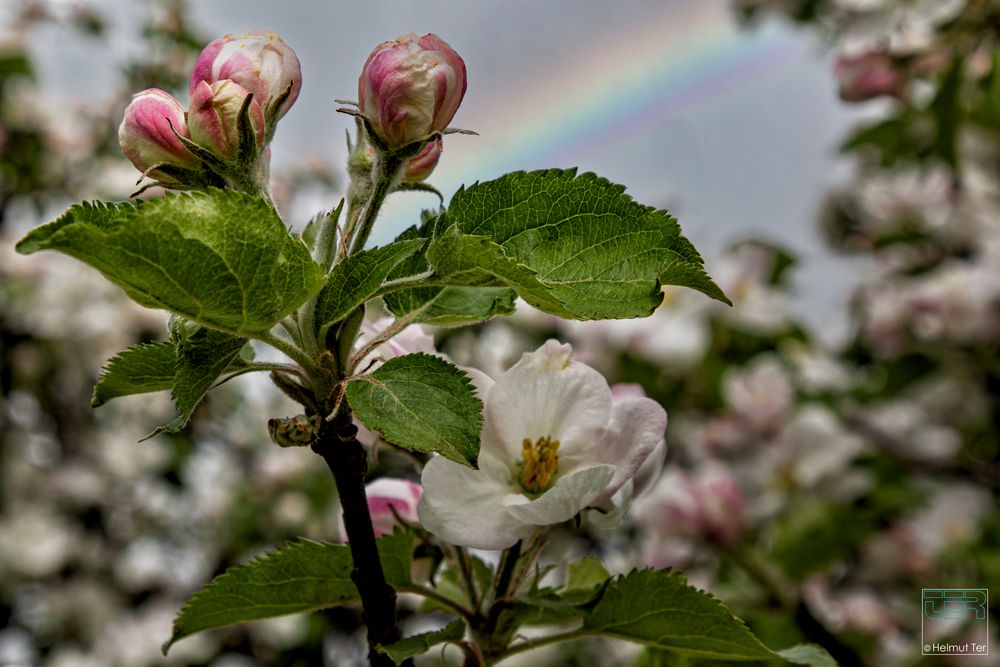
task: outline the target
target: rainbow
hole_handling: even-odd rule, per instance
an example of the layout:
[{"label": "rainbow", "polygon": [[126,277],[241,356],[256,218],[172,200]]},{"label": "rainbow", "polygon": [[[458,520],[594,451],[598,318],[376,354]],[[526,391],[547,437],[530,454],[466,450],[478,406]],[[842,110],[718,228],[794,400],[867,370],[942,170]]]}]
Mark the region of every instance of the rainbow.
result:
[{"label": "rainbow", "polygon": [[479,138],[457,136],[446,139],[446,153],[432,181],[447,196],[463,183],[494,178],[510,170],[558,166],[560,157],[582,145],[595,149],[608,142],[634,136],[637,141],[665,118],[691,112],[700,105],[739,86],[749,85],[755,77],[795,62],[804,46],[787,31],[765,26],[750,33],[739,32],[732,19],[727,2],[672,2],[626,30],[580,44],[572,53],[563,52],[549,61],[540,63],[531,81],[517,80],[489,86],[472,84],[455,123],[481,133]]},{"label": "rainbow", "polygon": [[[692,115],[711,102],[730,96],[736,102],[757,81],[793,70],[813,46],[790,31],[770,23],[751,31],[740,31],[733,20],[728,3],[700,0],[670,1],[635,25],[613,25],[603,38],[588,40],[570,53],[564,50],[541,63],[530,79],[522,76],[478,86],[472,71],[470,88],[453,124],[479,132],[480,137],[446,136],[444,157],[429,181],[444,194],[446,203],[460,185],[493,179],[509,171],[574,166],[600,171],[600,166],[583,163],[581,152],[593,154],[597,162],[602,152],[645,146],[647,136],[661,131],[667,119]],[[415,221],[413,198],[401,196],[389,198],[372,241],[384,244]],[[424,208],[436,205],[426,198],[418,204]]]}]

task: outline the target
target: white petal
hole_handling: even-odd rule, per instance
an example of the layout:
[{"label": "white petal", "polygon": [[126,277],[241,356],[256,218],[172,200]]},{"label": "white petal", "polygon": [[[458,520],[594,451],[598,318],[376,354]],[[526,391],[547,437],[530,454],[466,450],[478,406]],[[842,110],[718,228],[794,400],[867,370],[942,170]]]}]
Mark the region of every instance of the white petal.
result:
[{"label": "white petal", "polygon": [[614,403],[611,423],[604,441],[596,453],[596,462],[614,465],[616,474],[595,504],[599,505],[610,499],[624,483],[633,477],[642,464],[663,438],[667,423],[667,414],[657,402],[647,398],[633,398]]},{"label": "white petal", "polygon": [[617,527],[621,524],[632,503],[634,495],[632,480],[629,480],[617,491],[611,499],[599,507],[588,509],[584,515],[588,521],[596,527],[608,529]]},{"label": "white petal", "polygon": [[531,527],[509,515],[504,505],[513,489],[506,480],[491,474],[506,471],[506,467],[481,452],[478,471],[438,456],[434,457],[426,464],[422,474],[423,494],[418,505],[418,516],[423,527],[444,540],[453,544],[482,549],[505,549],[531,533]]},{"label": "white petal", "polygon": [[498,378],[489,393],[484,413],[484,446],[498,449],[510,464],[521,460],[522,443],[525,438],[535,439],[548,436],[559,440],[560,471],[571,470],[579,465],[593,463],[591,452],[603,438],[610,418],[612,401],[608,384],[601,374],[588,366],[571,360],[572,347],[551,340],[534,352],[524,354],[518,363]]},{"label": "white petal", "polygon": [[508,514],[526,524],[537,525],[549,525],[569,520],[590,504],[600,495],[614,475],[614,467],[607,465],[597,465],[580,469],[558,480],[554,486],[536,499],[508,507]]},{"label": "white petal", "polygon": [[642,464],[633,478],[634,490],[634,497],[640,497],[655,484],[662,474],[666,460],[667,448],[665,439],[661,439],[653,450]]}]

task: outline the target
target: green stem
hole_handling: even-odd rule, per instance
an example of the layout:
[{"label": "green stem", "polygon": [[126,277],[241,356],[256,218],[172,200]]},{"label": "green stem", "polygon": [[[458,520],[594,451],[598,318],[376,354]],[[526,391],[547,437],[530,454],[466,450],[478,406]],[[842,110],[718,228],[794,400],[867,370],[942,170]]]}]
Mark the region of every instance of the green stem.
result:
[{"label": "green stem", "polygon": [[352,376],[358,364],[378,347],[398,334],[413,322],[424,312],[424,308],[419,308],[403,316],[394,320],[391,324],[371,338],[358,352],[352,354],[345,369],[345,376]]},{"label": "green stem", "polygon": [[508,647],[497,659],[504,659],[510,656],[552,644],[576,639],[591,634],[585,629],[582,628],[562,633],[546,636],[530,640]]},{"label": "green stem", "polygon": [[425,587],[415,583],[409,585],[398,589],[399,592],[404,592],[413,593],[419,595],[451,609],[467,619],[471,619],[473,615],[472,611],[455,601],[439,593],[433,589]]},{"label": "green stem", "polygon": [[492,643],[493,636],[497,631],[501,614],[507,605],[505,603],[520,558],[522,543],[519,541],[504,551],[496,575],[494,585],[494,596],[483,629],[483,634],[487,641]]},{"label": "green stem", "polygon": [[464,547],[455,546],[456,561],[465,586],[469,601],[473,608],[474,613],[478,614],[482,601],[476,588],[472,568],[472,563]]},{"label": "green stem", "polygon": [[434,275],[434,270],[430,269],[424,272],[384,282],[372,298],[380,297],[398,290],[414,287],[421,287],[430,285],[429,281]]},{"label": "green stem", "polygon": [[287,332],[296,345],[302,345],[301,333],[299,324],[292,316],[287,316],[279,322],[280,326]]},{"label": "green stem", "polygon": [[349,248],[349,243],[352,236],[357,225],[358,217],[363,209],[359,204],[358,200],[351,198],[348,205],[347,217],[344,229],[338,244],[338,260],[347,256]]},{"label": "green stem", "polygon": [[308,374],[311,378],[317,378],[320,374],[320,369],[306,353],[294,344],[268,332],[254,336],[257,339],[270,345],[298,363]]},{"label": "green stem", "polygon": [[392,189],[406,163],[406,159],[402,159],[387,151],[378,155],[374,170],[374,177],[371,194],[360,218],[359,224],[350,245],[350,253],[355,253],[363,249],[370,235],[381,206]]}]

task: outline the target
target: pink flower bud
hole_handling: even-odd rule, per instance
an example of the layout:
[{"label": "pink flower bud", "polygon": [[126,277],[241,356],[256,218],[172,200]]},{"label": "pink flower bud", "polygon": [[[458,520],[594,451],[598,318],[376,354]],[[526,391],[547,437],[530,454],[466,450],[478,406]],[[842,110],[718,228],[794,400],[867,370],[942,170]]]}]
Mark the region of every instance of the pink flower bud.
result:
[{"label": "pink flower bud", "polygon": [[381,478],[367,485],[366,489],[368,506],[372,519],[376,536],[392,533],[395,527],[401,525],[395,516],[397,515],[407,523],[418,524],[417,505],[422,494],[422,488],[420,484],[405,480],[386,478]]},{"label": "pink flower bud", "polygon": [[904,84],[903,74],[896,67],[892,57],[888,53],[876,51],[853,57],[841,57],[837,60],[834,72],[839,81],[839,97],[846,102],[856,102],[868,100],[883,95],[900,95]]},{"label": "pink flower bud", "polygon": [[[201,162],[188,151],[177,135],[189,137],[184,108],[173,96],[163,90],[152,88],[135,94],[126,109],[118,134],[122,152],[138,170],[144,173],[158,165],[180,167],[186,169],[197,169]],[[173,183],[177,180],[155,168],[147,175],[167,183]]]},{"label": "pink flower bud", "polygon": [[[238,119],[240,111],[249,91],[231,80],[222,80],[210,84],[201,81],[192,93],[190,112],[188,116],[188,124],[192,140],[227,161],[236,158],[240,142]],[[265,141],[265,125],[263,112],[256,99],[250,101],[249,112],[250,127],[253,131],[257,149],[263,149]]]},{"label": "pink flower bud", "polygon": [[427,144],[422,151],[408,161],[403,179],[405,182],[416,183],[425,180],[434,170],[440,158],[443,151],[443,142],[440,135]]},{"label": "pink flower bud", "polygon": [[359,109],[374,127],[381,139],[391,148],[397,148],[444,130],[452,120],[461,102],[467,87],[465,64],[461,57],[442,40],[433,34],[418,37],[411,34],[379,45],[368,58],[359,79]]},{"label": "pink flower bud", "polygon": [[199,84],[203,82],[212,84],[229,78],[253,94],[268,120],[272,124],[285,115],[298,97],[302,82],[300,63],[294,51],[274,32],[253,30],[243,35],[227,35],[208,44],[199,56],[192,73],[189,89],[192,99]]}]

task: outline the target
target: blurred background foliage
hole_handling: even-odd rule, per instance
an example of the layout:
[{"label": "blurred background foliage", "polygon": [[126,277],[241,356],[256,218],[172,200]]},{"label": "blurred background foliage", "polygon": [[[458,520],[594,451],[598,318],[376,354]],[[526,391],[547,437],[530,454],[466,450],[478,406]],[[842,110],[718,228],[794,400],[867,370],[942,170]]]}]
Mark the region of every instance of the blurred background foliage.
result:
[{"label": "blurred background foliage", "polygon": [[[578,355],[628,392],[643,392],[664,404],[670,416],[668,464],[621,529],[567,528],[554,536],[552,559],[597,554],[613,572],[644,565],[676,567],[729,604],[769,646],[821,642],[846,665],[986,665],[988,659],[921,656],[920,588],[1000,588],[1000,40],[1000,3],[992,0],[738,0],[733,7],[748,28],[777,14],[828,40],[842,99],[874,110],[841,144],[854,170],[826,199],[815,221],[832,251],[864,263],[841,319],[849,334],[836,343],[790,313],[798,260],[790,250],[760,239],[741,239],[708,265],[736,305],[726,309],[694,293],[668,291],[662,308],[645,320],[580,323],[560,321],[522,307],[514,317],[471,329],[434,331],[437,347],[457,361],[496,374],[551,336],[572,342]],[[153,0],[142,33],[144,58],[124,66],[112,100],[101,108],[58,108],[46,103],[25,41],[44,24],[100,40],[107,26],[103,13],[85,4],[18,0],[0,43],[0,540],[0,663],[64,667],[350,665],[364,658],[356,610],[338,610],[221,630],[183,641],[165,659],[158,652],[174,613],[193,591],[215,574],[295,535],[335,540],[338,512],[332,481],[307,451],[278,449],[266,438],[265,416],[292,414],[292,407],[261,378],[241,378],[211,395],[184,433],[135,441],[171,414],[168,396],[153,395],[90,409],[90,391],[102,362],[127,345],[165,336],[164,315],[138,308],[91,270],[60,256],[40,263],[13,256],[13,240],[54,206],[81,198],[118,197],[136,175],[119,153],[115,131],[129,94],[152,85],[183,94],[191,63],[210,38],[191,23],[181,0]],[[584,641],[510,659],[509,665],[702,665],[616,643]],[[328,168],[312,164],[276,175],[275,193],[284,208],[304,188],[338,198],[338,181]],[[382,444],[373,447],[376,473],[416,478],[414,465]],[[982,624],[940,624],[938,641],[986,640]],[[431,653],[426,665],[450,658]]]}]

